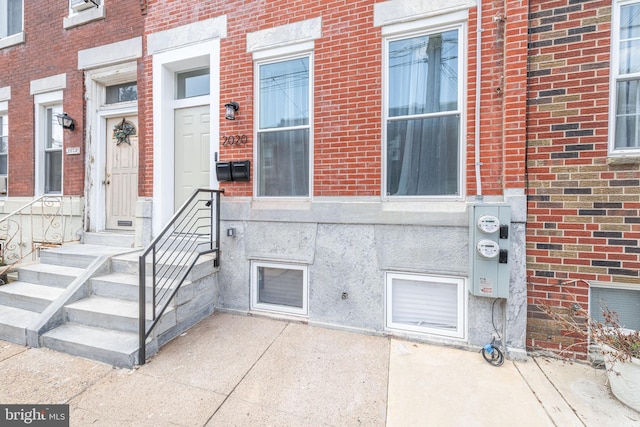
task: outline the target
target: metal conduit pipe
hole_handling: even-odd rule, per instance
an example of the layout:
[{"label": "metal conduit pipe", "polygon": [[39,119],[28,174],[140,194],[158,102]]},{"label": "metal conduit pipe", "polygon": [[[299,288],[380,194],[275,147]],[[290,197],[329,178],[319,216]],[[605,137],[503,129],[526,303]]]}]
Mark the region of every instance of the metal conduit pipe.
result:
[{"label": "metal conduit pipe", "polygon": [[477,9],[476,42],[476,79],[475,114],[475,167],[476,189],[476,201],[482,201],[483,197],[482,191],[480,151],[480,118],[481,96],[481,36],[483,31],[482,26],[482,0],[478,0]]}]

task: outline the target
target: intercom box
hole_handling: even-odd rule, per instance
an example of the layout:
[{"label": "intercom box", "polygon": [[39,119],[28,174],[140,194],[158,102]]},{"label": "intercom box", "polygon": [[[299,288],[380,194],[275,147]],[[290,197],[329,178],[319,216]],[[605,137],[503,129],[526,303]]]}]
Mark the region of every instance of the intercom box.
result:
[{"label": "intercom box", "polygon": [[469,242],[470,250],[470,279],[472,283],[471,289],[472,295],[496,298],[508,298],[509,294],[510,272],[509,256],[511,227],[511,209],[509,205],[499,204],[476,204],[470,206],[470,238]]}]

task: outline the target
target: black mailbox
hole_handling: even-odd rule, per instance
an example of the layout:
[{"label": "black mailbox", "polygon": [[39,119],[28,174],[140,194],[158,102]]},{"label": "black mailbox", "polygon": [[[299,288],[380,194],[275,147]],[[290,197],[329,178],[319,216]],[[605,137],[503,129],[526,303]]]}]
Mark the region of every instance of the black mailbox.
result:
[{"label": "black mailbox", "polygon": [[232,181],[231,167],[231,163],[229,162],[216,162],[216,176],[218,181]]},{"label": "black mailbox", "polygon": [[234,181],[250,181],[250,160],[245,160],[243,161],[235,161],[231,162],[231,179]]}]

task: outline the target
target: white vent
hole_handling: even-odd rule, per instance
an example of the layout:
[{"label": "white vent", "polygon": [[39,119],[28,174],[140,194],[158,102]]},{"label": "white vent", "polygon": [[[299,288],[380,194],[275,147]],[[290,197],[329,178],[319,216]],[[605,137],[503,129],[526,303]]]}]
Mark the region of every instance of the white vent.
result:
[{"label": "white vent", "polygon": [[71,8],[74,12],[78,12],[95,6],[95,4],[89,0],[70,0]]},{"label": "white vent", "polygon": [[0,176],[0,196],[7,195],[7,176]]}]

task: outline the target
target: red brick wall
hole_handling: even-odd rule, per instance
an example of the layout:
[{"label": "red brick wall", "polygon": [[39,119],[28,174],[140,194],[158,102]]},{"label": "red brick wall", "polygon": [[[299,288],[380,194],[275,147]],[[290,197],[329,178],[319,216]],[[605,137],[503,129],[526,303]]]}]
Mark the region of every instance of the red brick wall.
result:
[{"label": "red brick wall", "polygon": [[[322,17],[322,37],[315,41],[314,60],[314,196],[379,196],[382,188],[382,40],[380,28],[374,26],[373,0],[344,1],[310,0],[280,1],[242,2],[238,1],[193,3],[149,1],[146,32],[151,33],[226,14],[228,22],[227,37],[221,40],[221,96],[219,108],[221,135],[248,135],[249,143],[244,146],[221,147],[220,158],[226,160],[253,159],[253,56],[246,52],[246,33],[312,18]],[[504,2],[485,2],[484,9],[482,107],[482,174],[484,194],[501,194],[504,187],[523,188],[525,130],[522,120],[526,106],[525,88],[526,64],[526,2],[509,0],[508,5],[514,12],[514,22],[495,21],[494,16],[504,16]],[[467,79],[466,176],[467,194],[475,194],[474,126],[476,10],[470,8]],[[250,183],[223,183],[227,196],[252,196],[252,187]],[[152,196],[152,146],[144,148],[147,157],[143,193]],[[223,104],[233,100],[240,104],[236,122],[223,119]],[[151,114],[151,85],[144,94],[147,101],[146,114]],[[151,57],[145,59],[146,79],[151,80]],[[505,72],[505,54],[511,63],[513,71]],[[150,141],[153,131],[150,125],[146,128],[146,139]],[[510,99],[512,108],[504,109],[504,99]],[[502,144],[507,133],[510,142]]]},{"label": "red brick wall", "polygon": [[[637,163],[622,165],[607,164],[608,135],[611,8],[610,1],[549,1],[533,0],[531,4],[530,25],[528,117],[528,206],[527,245],[529,319],[528,324],[528,347],[559,351],[575,343],[573,338],[566,336],[536,308],[536,304],[569,307],[576,300],[587,309],[589,281],[615,282],[640,285],[638,241],[640,237],[640,169]],[[584,346],[577,346],[577,350],[583,357]]]},{"label": "red brick wall", "polygon": [[83,72],[77,69],[77,51],[142,35],[143,22],[138,3],[126,0],[108,0],[105,19],[66,30],[63,26],[63,18],[68,15],[68,0],[59,0],[39,2],[25,0],[24,25],[25,43],[0,50],[0,87],[11,86],[11,99],[9,103],[9,133],[10,137],[9,158],[9,196],[32,196],[34,191],[34,100],[30,93],[30,81],[67,73],[67,86],[63,94],[63,109],[76,120],[76,131],[65,130],[63,151],[67,147],[81,147],[81,155],[67,155],[63,153],[64,174],[63,179],[65,195],[82,195],[84,191],[84,91]]}]

